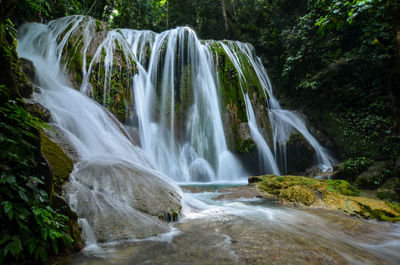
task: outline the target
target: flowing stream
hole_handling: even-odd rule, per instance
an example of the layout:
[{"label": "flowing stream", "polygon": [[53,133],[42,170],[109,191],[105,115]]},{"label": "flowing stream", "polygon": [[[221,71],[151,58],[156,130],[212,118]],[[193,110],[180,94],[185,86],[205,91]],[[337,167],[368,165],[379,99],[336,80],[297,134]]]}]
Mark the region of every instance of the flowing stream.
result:
[{"label": "flowing stream", "polygon": [[300,264],[397,264],[400,260],[400,225],[367,221],[328,212],[312,210],[301,210],[280,206],[272,201],[267,201],[243,194],[231,196],[237,190],[245,191],[249,188],[235,187],[231,185],[204,185],[186,186],[184,195],[186,206],[181,220],[173,225],[174,229],[169,233],[143,240],[131,240],[102,244],[100,248],[83,250],[83,252],[54,260],[53,264]]},{"label": "flowing stream", "polygon": [[[83,28],[82,47],[84,55],[80,91],[75,90],[65,74],[66,68],[62,64],[63,52],[68,39],[85,19],[80,15],[52,21],[47,25],[33,23],[24,25],[19,29],[18,54],[33,61],[37,72],[37,91],[33,97],[51,111],[52,127],[76,150],[78,157],[69,181],[65,188],[65,199],[78,214],[87,248],[81,253],[55,260],[55,264],[278,264],[286,263],[305,264],[395,264],[400,261],[400,229],[398,225],[365,221],[324,212],[299,210],[277,206],[274,202],[257,199],[255,195],[215,198],[236,191],[220,184],[246,181],[246,173],[241,163],[228,148],[221,112],[220,85],[217,74],[219,66],[213,52],[211,42],[201,42],[193,30],[183,27],[160,33],[125,29],[108,31],[90,58],[85,54],[90,50],[95,22],[89,20]],[[251,135],[258,149],[265,173],[279,174],[286,169],[278,167],[278,149],[283,148],[293,132],[299,132],[315,150],[317,166],[322,170],[329,171],[334,160],[310,133],[304,121],[294,112],[282,109],[273,94],[269,79],[261,62],[250,45],[238,42],[223,41],[214,43],[220,46],[234,65],[238,74]],[[130,132],[107,110],[106,97],[110,91],[116,45],[120,47],[126,57],[135,60],[127,68],[131,70],[137,66],[137,73],[129,77],[135,102],[128,102],[131,126],[136,126],[140,144],[132,138]],[[243,70],[245,64],[250,64],[262,88],[272,130],[272,142],[263,132],[255,110],[255,104],[246,85],[246,76]],[[148,213],[154,209],[145,202],[162,202],[159,196],[164,191],[171,201],[182,195],[182,217],[179,222],[168,225]],[[91,99],[92,91],[89,80],[94,66],[99,60],[104,64],[104,97],[103,106]],[[176,183],[218,182],[219,186],[205,185],[186,187],[184,194]],[[176,118],[177,98],[183,110],[182,117]],[[160,190],[146,190],[149,182],[159,184]],[[140,197],[140,193],[146,193],[146,200]],[[190,99],[190,104],[185,105],[185,99]]]}]

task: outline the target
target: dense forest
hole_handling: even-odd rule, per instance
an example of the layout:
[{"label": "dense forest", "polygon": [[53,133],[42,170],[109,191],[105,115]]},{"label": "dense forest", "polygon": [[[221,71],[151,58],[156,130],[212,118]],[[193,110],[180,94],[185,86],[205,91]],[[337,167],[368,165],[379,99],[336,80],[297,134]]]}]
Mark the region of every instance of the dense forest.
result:
[{"label": "dense forest", "polygon": [[[68,210],[57,211],[57,183],[46,183],[46,177],[51,173],[38,152],[40,133],[48,125],[28,112],[21,98],[26,90],[31,90],[17,63],[16,44],[16,28],[26,21],[35,22],[45,22],[68,15],[87,15],[107,23],[115,28],[147,29],[159,32],[179,26],[188,26],[194,29],[201,39],[234,40],[251,43],[262,60],[271,79],[275,92],[284,107],[305,113],[319,140],[331,150],[341,163],[333,176],[357,185],[359,189],[377,189],[391,179],[391,189],[395,192],[382,192],[380,198],[397,202],[400,197],[400,0],[394,0],[220,0],[99,0],[95,1],[77,0],[7,0],[1,2],[0,33],[1,52],[0,109],[1,176],[0,183],[0,264],[12,260],[34,260],[45,263],[48,255],[67,249],[80,249],[79,236],[72,230],[77,217]],[[380,173],[369,179],[355,179],[358,175],[376,162],[382,162]]]}]

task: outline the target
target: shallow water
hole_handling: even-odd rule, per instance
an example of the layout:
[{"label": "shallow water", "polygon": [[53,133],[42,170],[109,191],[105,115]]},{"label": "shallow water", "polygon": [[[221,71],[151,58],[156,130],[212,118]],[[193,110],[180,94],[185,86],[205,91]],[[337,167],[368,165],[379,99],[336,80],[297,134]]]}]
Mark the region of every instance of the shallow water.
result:
[{"label": "shallow water", "polygon": [[[136,240],[110,243],[96,246],[90,246],[80,253],[54,259],[52,264],[400,264],[400,225],[372,221],[368,221],[320,210],[303,210],[281,206],[272,201],[267,201],[263,199],[237,196],[231,200],[213,200],[213,198],[235,192],[235,188],[228,185],[197,185],[190,187],[185,187],[183,216],[179,222],[172,224],[172,232],[145,240]],[[241,186],[242,191],[248,189]]]}]

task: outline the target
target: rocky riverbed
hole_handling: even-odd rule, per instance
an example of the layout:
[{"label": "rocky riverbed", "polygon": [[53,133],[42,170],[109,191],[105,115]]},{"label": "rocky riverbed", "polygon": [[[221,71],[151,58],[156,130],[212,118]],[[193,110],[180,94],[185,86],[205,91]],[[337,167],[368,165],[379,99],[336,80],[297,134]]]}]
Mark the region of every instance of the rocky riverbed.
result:
[{"label": "rocky riverbed", "polygon": [[266,199],[263,193],[253,185],[234,186],[230,185],[198,185],[182,187],[184,191],[183,213],[179,221],[172,224],[172,232],[163,235],[142,240],[122,241],[100,245],[88,246],[83,252],[54,260],[52,264],[355,264],[398,264],[400,260],[400,225],[387,222],[369,221],[360,218],[350,217],[342,213],[310,208],[305,209],[279,205],[279,200]]}]

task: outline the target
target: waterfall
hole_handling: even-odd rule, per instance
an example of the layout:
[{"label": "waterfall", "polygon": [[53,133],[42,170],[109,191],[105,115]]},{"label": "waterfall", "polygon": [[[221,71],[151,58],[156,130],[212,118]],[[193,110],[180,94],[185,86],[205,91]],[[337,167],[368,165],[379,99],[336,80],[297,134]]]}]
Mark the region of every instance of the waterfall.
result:
[{"label": "waterfall", "polygon": [[[332,171],[332,163],[336,161],[328,152],[315,138],[309,131],[305,123],[295,112],[282,109],[278,101],[273,93],[271,83],[260,58],[254,55],[254,50],[250,44],[230,41],[219,42],[223,49],[234,65],[239,75],[240,84],[245,98],[247,113],[253,138],[257,144],[258,149],[262,154],[264,164],[267,169],[275,174],[279,174],[276,161],[277,160],[278,148],[281,148],[284,162],[281,164],[286,165],[286,153],[285,148],[291,134],[297,132],[301,134],[312,147],[315,151],[318,168],[323,171]],[[250,100],[246,90],[246,77],[242,70],[244,65],[251,65],[264,92],[264,97],[268,105],[268,112],[273,132],[273,145],[275,157],[272,156],[270,149],[263,138],[261,137]],[[242,54],[239,57],[238,53]]]},{"label": "waterfall", "polygon": [[[71,207],[79,216],[79,222],[84,229],[83,234],[87,244],[105,241],[112,241],[130,238],[142,238],[167,232],[170,228],[157,218],[157,214],[167,211],[169,207],[179,210],[180,189],[171,179],[156,170],[141,148],[135,145],[129,134],[119,122],[105,109],[99,104],[73,88],[60,69],[60,47],[57,43],[58,35],[49,26],[37,23],[25,24],[19,29],[18,46],[17,51],[19,56],[32,60],[35,66],[38,79],[36,85],[40,92],[34,94],[35,99],[50,110],[53,127],[57,129],[57,134],[61,134],[77,153],[79,161],[75,165],[69,181],[65,186],[65,197]],[[72,23],[79,21],[74,19]]]},{"label": "waterfall", "polygon": [[[113,73],[120,71],[128,81],[120,86],[127,90],[122,104],[124,109],[119,117],[123,117],[126,124],[136,132],[139,145],[154,168],[178,182],[194,182],[235,181],[245,177],[246,173],[237,157],[233,154],[228,146],[226,137],[228,128],[224,128],[221,92],[224,89],[219,82],[217,73],[220,69],[212,45],[219,46],[233,65],[237,73],[249,129],[252,138],[258,150],[262,173],[279,174],[286,171],[286,146],[291,134],[300,133],[315,151],[316,164],[322,171],[330,171],[334,160],[309,131],[303,119],[293,111],[283,110],[273,93],[270,81],[260,59],[255,54],[251,44],[231,41],[220,41],[204,42],[200,41],[193,30],[187,27],[180,27],[160,33],[143,30],[119,29],[98,31],[95,20],[81,16],[72,16],[49,22],[48,26],[57,42],[54,56],[57,60],[57,65],[62,64],[63,70],[68,72],[66,66],[71,60],[67,53],[78,52],[82,58],[82,68],[78,72],[82,77],[77,88],[84,94],[95,99],[108,109],[112,109],[111,102],[115,91]],[[256,99],[247,85],[251,81],[261,88]],[[101,77],[101,91],[92,85],[94,79]],[[68,46],[70,39],[74,39],[75,51]],[[267,115],[260,114],[260,101]],[[265,128],[263,120],[268,119],[269,129]],[[98,143],[93,145],[94,150],[102,145]],[[127,153],[123,155],[125,159],[131,155]],[[87,136],[89,142],[94,140]],[[115,141],[105,137],[110,142]]]}]

